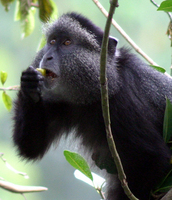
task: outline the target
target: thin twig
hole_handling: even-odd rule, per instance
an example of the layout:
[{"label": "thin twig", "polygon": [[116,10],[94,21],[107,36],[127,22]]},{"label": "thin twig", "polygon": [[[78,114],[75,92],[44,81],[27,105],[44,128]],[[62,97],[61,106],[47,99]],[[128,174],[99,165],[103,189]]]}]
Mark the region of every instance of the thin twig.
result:
[{"label": "thin twig", "polygon": [[[159,8],[159,6],[154,0],[150,0],[150,2],[158,8]],[[169,17],[171,22],[172,19],[172,16],[170,12],[165,12]]]},{"label": "thin twig", "polygon": [[31,3],[31,6],[34,7],[39,8],[39,5],[34,3]]},{"label": "thin twig", "polygon": [[[127,41],[135,50],[137,52],[152,65],[158,66],[158,64],[151,59],[148,55],[141,50],[138,46],[126,33],[117,23],[114,19],[112,19],[112,23],[113,25],[117,30]],[[101,11],[106,17],[108,17],[108,13],[100,3],[98,0],[93,0],[94,2]]]},{"label": "thin twig", "polygon": [[159,8],[159,5],[153,0],[149,0],[158,8]]},{"label": "thin twig", "polygon": [[24,193],[39,192],[49,190],[45,187],[37,186],[24,186],[18,185],[2,180],[0,180],[0,187],[11,192],[16,193]]},{"label": "thin twig", "polygon": [[27,200],[27,199],[23,193],[20,194],[24,197],[25,200]]},{"label": "thin twig", "polygon": [[105,197],[102,191],[102,188],[96,188],[97,191],[100,195],[102,199],[105,199]]},{"label": "thin twig", "polygon": [[6,167],[15,173],[20,175],[24,176],[24,178],[28,179],[29,177],[27,174],[27,173],[19,171],[15,169],[13,168],[15,167],[13,167],[9,164],[5,158],[3,158],[4,153],[1,153],[0,151],[0,159],[5,163]]},{"label": "thin twig", "polygon": [[125,192],[129,199],[136,200],[137,198],[133,195],[128,186],[128,184],[126,180],[126,176],[118,153],[116,147],[115,142],[113,138],[111,127],[110,114],[109,107],[108,88],[107,77],[106,73],[107,53],[108,45],[109,35],[111,24],[112,19],[115,9],[116,8],[118,4],[118,0],[111,0],[111,4],[106,23],[104,34],[103,38],[101,51],[100,68],[100,74],[101,92],[101,96],[102,108],[105,125],[107,137],[108,144],[113,158],[114,158],[114,161],[117,168],[119,180],[121,181],[121,184]]},{"label": "thin twig", "polygon": [[0,87],[0,90],[7,91],[7,90],[10,91],[15,91],[19,90],[20,86],[18,85],[14,86],[12,86],[5,88],[7,87]]},{"label": "thin twig", "polygon": [[[135,50],[138,53],[148,62],[152,65],[156,66],[160,66],[155,62],[145,53],[143,51],[126,33],[117,23],[114,19],[112,19],[112,23],[113,25],[117,30]],[[108,13],[100,3],[98,0],[92,0],[97,6],[106,17],[106,18],[108,17]],[[163,73],[170,78],[172,78],[167,72]]]}]

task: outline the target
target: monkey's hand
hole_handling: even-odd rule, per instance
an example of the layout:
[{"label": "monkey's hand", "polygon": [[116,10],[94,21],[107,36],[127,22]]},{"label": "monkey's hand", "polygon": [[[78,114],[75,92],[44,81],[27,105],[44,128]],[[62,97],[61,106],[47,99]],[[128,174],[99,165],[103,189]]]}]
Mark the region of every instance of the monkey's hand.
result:
[{"label": "monkey's hand", "polygon": [[43,85],[44,78],[41,74],[41,73],[36,70],[36,69],[31,66],[30,66],[22,73],[21,80],[21,91],[23,95],[29,98],[36,103],[36,102],[40,101],[41,95],[41,89]]}]

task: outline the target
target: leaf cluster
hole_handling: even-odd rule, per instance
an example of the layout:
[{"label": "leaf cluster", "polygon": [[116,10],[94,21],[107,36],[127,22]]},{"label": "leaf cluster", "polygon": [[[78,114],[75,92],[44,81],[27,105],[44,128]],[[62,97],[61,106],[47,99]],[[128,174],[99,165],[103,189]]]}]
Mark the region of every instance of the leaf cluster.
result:
[{"label": "leaf cluster", "polygon": [[[52,20],[56,19],[58,14],[56,5],[53,0],[17,0],[16,3],[15,15],[14,20],[16,21],[20,21],[21,23],[22,34],[22,38],[29,36],[33,31],[35,27],[35,15],[37,9],[39,13],[39,17],[42,22],[46,23]],[[5,8],[6,11],[9,11],[10,4],[14,2],[14,0],[0,0],[0,1]]]}]

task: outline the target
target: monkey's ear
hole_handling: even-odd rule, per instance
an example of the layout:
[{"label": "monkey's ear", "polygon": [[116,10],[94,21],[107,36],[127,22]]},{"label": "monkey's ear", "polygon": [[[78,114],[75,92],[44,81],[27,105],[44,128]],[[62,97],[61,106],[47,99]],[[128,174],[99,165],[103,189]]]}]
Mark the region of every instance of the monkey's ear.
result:
[{"label": "monkey's ear", "polygon": [[112,36],[109,36],[109,42],[110,44],[115,46],[116,47],[118,43],[118,39]]},{"label": "monkey's ear", "polygon": [[114,38],[116,37],[109,36],[109,43],[108,47],[109,53],[113,55],[115,53],[117,44],[118,44],[118,39]]}]

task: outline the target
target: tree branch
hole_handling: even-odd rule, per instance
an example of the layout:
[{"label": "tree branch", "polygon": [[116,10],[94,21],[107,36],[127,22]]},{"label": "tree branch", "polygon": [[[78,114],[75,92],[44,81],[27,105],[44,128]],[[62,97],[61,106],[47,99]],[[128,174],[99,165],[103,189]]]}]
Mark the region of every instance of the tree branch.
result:
[{"label": "tree branch", "polygon": [[[159,6],[154,0],[150,0],[150,2],[158,8],[159,8]],[[172,20],[172,16],[170,12],[164,12],[167,13],[168,17],[169,15],[170,21]]]},{"label": "tree branch", "polygon": [[111,129],[110,114],[109,108],[108,89],[108,85],[106,75],[106,71],[107,53],[108,45],[109,33],[112,19],[115,9],[116,8],[118,4],[118,0],[110,0],[111,4],[110,9],[108,15],[106,24],[103,38],[101,51],[100,68],[100,76],[101,90],[101,94],[102,108],[105,125],[107,135],[107,139],[109,147],[110,150],[117,168],[119,180],[121,181],[121,184],[125,192],[129,199],[134,200],[138,199],[133,195],[128,186],[128,184],[126,180],[126,176],[124,172],[122,164],[118,153],[116,147],[113,137]]},{"label": "tree branch", "polygon": [[[139,47],[127,34],[118,24],[114,19],[112,19],[112,23],[113,25],[117,30],[126,40],[135,50],[138,53],[152,65],[158,66],[159,65],[155,62],[144,52]],[[93,1],[105,16],[108,17],[108,13],[100,3],[98,0],[93,0]]]},{"label": "tree branch", "polygon": [[35,186],[24,186],[18,185],[2,180],[0,180],[0,187],[11,192],[16,193],[24,193],[39,192],[49,190],[45,187]]},{"label": "tree branch", "polygon": [[31,3],[31,6],[37,8],[39,8],[39,5],[34,3]]},{"label": "tree branch", "polygon": [[11,86],[6,88],[4,87],[0,87],[0,90],[7,91],[7,90],[10,91],[15,91],[19,90],[20,86],[18,85],[14,86]]}]

